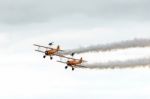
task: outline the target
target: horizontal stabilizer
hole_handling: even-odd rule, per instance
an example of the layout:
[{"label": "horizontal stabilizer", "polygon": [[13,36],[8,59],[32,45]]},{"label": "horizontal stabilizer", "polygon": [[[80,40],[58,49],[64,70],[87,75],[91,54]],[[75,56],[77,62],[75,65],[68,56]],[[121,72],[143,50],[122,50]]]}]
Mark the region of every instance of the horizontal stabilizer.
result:
[{"label": "horizontal stabilizer", "polygon": [[88,67],[80,65],[75,65],[79,68],[88,68]]}]

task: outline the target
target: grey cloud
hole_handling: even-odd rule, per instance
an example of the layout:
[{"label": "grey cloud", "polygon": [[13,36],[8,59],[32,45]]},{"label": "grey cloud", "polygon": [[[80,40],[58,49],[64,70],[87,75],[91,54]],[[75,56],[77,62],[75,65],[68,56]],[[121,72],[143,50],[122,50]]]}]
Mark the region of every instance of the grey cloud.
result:
[{"label": "grey cloud", "polygon": [[0,21],[2,23],[26,23],[41,22],[45,22],[57,17],[57,18],[66,16],[78,14],[82,14],[87,17],[87,16],[90,17],[94,18],[94,17],[98,18],[102,20],[111,20],[115,19],[128,20],[128,19],[133,20],[131,19],[138,20],[149,20],[150,15],[149,12],[150,7],[149,6],[150,1],[148,0],[104,0],[72,0],[46,0],[1,0],[0,3],[0,14],[1,12]]}]

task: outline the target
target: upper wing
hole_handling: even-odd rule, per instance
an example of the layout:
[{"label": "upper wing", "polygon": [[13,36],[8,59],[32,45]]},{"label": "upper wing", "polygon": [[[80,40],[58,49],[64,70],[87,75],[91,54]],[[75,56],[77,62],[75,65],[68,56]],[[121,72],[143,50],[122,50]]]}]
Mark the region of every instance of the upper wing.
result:
[{"label": "upper wing", "polygon": [[[35,46],[44,48],[48,49],[52,49],[54,48],[43,46],[35,44],[32,44]],[[58,50],[61,51],[65,51],[63,50]]]},{"label": "upper wing", "polygon": [[[63,56],[64,58],[76,60],[81,60],[79,59],[78,59],[70,57]],[[86,62],[88,61],[82,60],[82,62]]]},{"label": "upper wing", "polygon": [[35,44],[33,44],[34,46],[41,47],[48,49],[54,49],[49,47],[48,47]]},{"label": "upper wing", "polygon": [[54,54],[54,55],[65,58],[69,59],[80,60],[78,59],[77,59],[65,56],[61,54]]},{"label": "upper wing", "polygon": [[[55,54],[57,56],[63,57],[64,58],[76,60],[80,60],[81,59],[71,58],[73,57],[68,57],[63,55],[59,55]],[[88,61],[82,60],[83,62],[87,62]]]}]

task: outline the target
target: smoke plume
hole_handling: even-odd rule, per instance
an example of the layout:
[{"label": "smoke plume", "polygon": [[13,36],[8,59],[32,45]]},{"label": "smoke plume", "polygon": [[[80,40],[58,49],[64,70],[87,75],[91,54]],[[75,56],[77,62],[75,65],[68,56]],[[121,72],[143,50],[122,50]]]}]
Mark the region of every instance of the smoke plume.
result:
[{"label": "smoke plume", "polygon": [[134,40],[130,40],[118,42],[106,44],[100,45],[102,44],[97,45],[93,45],[86,47],[82,47],[74,49],[68,50],[67,49],[64,53],[63,51],[62,54],[67,55],[73,53],[77,53],[77,54],[81,53],[90,52],[107,51],[109,51],[119,49],[123,49],[137,47],[145,47],[150,46],[150,39],[132,39]]},{"label": "smoke plume", "polygon": [[118,69],[126,68],[130,68],[141,67],[150,66],[150,57],[148,58],[138,59],[134,60],[120,61],[112,61],[104,63],[96,63],[88,64],[84,64],[87,68],[94,69],[109,69],[120,68]]}]

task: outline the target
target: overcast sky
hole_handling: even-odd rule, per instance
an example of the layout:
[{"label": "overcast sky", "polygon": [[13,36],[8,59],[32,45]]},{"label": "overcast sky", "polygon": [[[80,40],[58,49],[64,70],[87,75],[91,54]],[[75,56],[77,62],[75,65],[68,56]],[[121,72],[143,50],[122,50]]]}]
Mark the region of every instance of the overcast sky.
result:
[{"label": "overcast sky", "polygon": [[120,19],[121,20],[132,20],[136,21],[138,20],[145,21],[149,21],[149,15],[150,17],[149,10],[149,0],[125,0],[127,1],[121,0],[104,0],[106,1],[98,0],[73,0],[57,0],[53,1],[49,0],[42,0],[44,1],[38,0],[1,0],[0,3],[1,10],[0,11],[1,12],[0,21],[7,24],[23,24],[40,23],[44,22],[51,21],[56,18],[65,18],[68,16],[80,15],[85,17],[92,18],[97,18],[100,20],[111,21]]},{"label": "overcast sky", "polygon": [[[54,61],[50,61],[49,58],[43,59],[41,53],[34,52],[35,47],[31,44],[36,43],[46,45],[53,40],[57,46],[58,43],[62,49],[66,49],[95,44],[103,44],[125,40],[128,40],[136,38],[150,38],[150,18],[149,7],[150,1],[148,0],[52,0],[0,0],[0,71],[0,99],[61,99],[71,99],[69,98],[78,99],[76,98],[97,99],[101,98],[110,99],[134,99],[132,98],[141,99],[149,99],[150,97],[149,93],[150,89],[150,78],[149,68],[122,69],[110,70],[102,70],[76,69],[73,73],[69,67],[68,71],[64,69],[65,65],[57,63],[58,58],[54,57]],[[123,50],[119,50],[110,52],[88,53],[75,56],[78,57],[83,56],[84,59],[91,62],[96,61],[102,62],[105,61],[109,61],[133,59],[148,57],[150,56],[150,48],[135,48]]]}]

